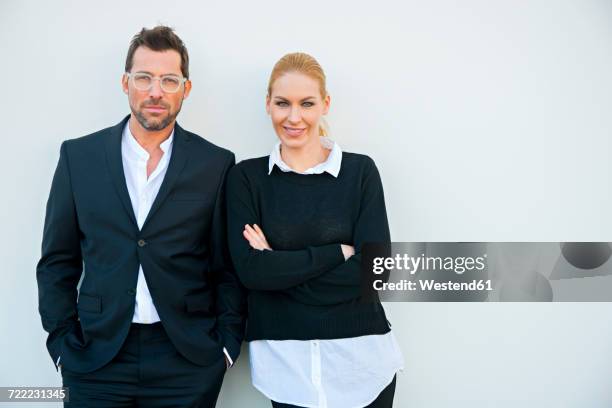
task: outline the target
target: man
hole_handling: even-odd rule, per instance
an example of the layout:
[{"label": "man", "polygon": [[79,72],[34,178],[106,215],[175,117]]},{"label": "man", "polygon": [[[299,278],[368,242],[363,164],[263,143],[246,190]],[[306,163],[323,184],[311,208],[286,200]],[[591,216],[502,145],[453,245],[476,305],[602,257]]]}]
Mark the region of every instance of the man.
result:
[{"label": "man", "polygon": [[226,173],[235,161],[233,154],[181,128],[175,121],[183,101],[190,93],[187,50],[179,37],[169,27],[159,26],[152,29],[144,29],[134,37],[129,48],[121,87],[128,96],[131,114],[117,125],[84,137],[63,143],[47,206],[41,257],[37,267],[40,312],[44,329],[49,333],[47,347],[55,364],[61,367],[64,386],[69,387],[70,406],[214,407],[226,368],[238,358],[244,330],[244,296],[229,259],[226,243],[224,190]]}]

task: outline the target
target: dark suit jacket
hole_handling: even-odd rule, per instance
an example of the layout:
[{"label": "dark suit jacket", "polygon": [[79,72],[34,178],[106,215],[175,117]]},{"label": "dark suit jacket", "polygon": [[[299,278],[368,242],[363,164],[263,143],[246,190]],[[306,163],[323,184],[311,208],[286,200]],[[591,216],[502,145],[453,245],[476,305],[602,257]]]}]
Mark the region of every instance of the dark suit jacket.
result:
[{"label": "dark suit jacket", "polygon": [[[234,361],[238,356],[244,332],[244,293],[229,260],[226,239],[225,204],[225,177],[235,161],[233,154],[176,125],[170,162],[163,183],[141,230],[137,226],[125,180],[121,152],[121,136],[129,116],[119,124],[84,137],[63,142],[47,205],[41,257],[37,267],[40,312],[44,329],[49,332],[47,347],[55,363],[60,355],[62,366],[75,372],[90,372],[106,364],[117,354],[129,330],[134,311],[138,269],[141,264],[153,301],[164,328],[179,352],[194,364],[207,365],[223,357],[224,346]],[[82,282],[77,295],[77,286],[82,275]]]}]

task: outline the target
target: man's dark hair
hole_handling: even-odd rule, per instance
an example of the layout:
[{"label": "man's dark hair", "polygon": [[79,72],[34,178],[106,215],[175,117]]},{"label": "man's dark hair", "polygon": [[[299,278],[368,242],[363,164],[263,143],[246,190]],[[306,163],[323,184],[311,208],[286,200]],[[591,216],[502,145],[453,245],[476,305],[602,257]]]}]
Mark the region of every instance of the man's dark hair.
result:
[{"label": "man's dark hair", "polygon": [[172,28],[160,25],[150,29],[144,28],[137,34],[133,37],[127,54],[125,66],[125,72],[130,72],[133,64],[133,55],[138,47],[143,46],[155,51],[174,50],[178,52],[181,58],[181,70],[182,74],[185,78],[189,78],[189,58],[187,50],[183,42],[174,32]]}]

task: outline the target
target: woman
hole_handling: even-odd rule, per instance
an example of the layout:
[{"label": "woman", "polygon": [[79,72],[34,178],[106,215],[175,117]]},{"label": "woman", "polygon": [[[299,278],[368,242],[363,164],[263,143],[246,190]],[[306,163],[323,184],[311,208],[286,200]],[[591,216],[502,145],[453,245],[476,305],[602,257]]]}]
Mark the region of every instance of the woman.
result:
[{"label": "woman", "polygon": [[239,278],[249,290],[247,331],[246,338],[249,343],[253,385],[271,400],[273,407],[391,407],[395,388],[395,373],[402,368],[402,355],[390,330],[381,302],[360,302],[360,250],[363,242],[389,242],[390,238],[381,181],[374,162],[367,156],[343,152],[337,144],[325,137],[322,118],[329,110],[330,98],[326,90],[324,73],[316,60],[307,54],[293,53],[282,57],[274,67],[269,81],[266,107],[279,140],[269,156],[243,161],[230,171],[227,188],[229,247]]}]

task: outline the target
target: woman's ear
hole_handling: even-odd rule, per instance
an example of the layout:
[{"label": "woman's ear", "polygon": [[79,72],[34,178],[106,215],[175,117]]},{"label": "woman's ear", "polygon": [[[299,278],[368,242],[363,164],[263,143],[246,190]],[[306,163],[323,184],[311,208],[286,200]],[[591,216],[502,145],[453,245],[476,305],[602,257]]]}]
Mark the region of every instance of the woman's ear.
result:
[{"label": "woman's ear", "polygon": [[323,100],[323,104],[324,108],[323,113],[325,116],[328,112],[330,107],[331,100],[330,95],[326,95],[325,99]]}]

